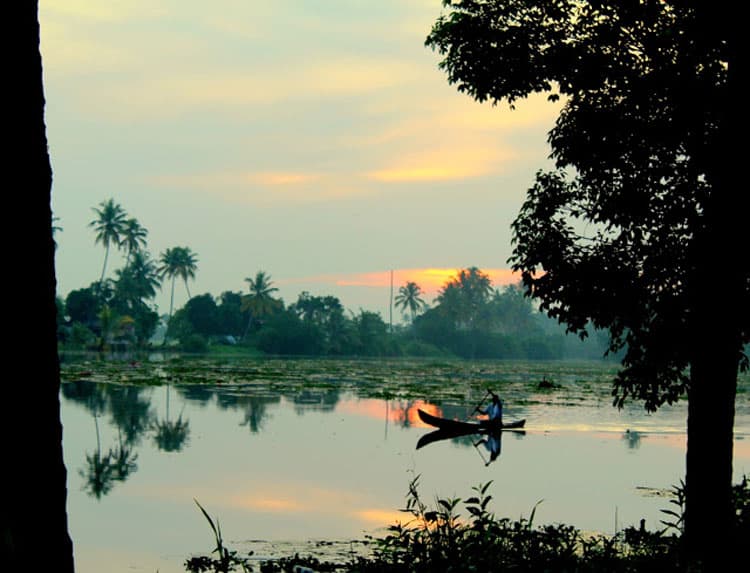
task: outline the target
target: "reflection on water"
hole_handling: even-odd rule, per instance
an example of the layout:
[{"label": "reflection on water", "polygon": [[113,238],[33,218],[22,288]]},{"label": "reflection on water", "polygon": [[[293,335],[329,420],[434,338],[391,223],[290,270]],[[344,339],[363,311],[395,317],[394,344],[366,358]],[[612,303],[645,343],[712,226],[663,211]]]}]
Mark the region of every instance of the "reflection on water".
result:
[{"label": "reflection on water", "polygon": [[[416,415],[420,407],[435,415],[463,420],[471,416],[470,406],[402,399],[363,399],[334,388],[274,391],[249,384],[132,386],[80,381],[62,384],[65,462],[69,470],[69,517],[79,573],[109,570],[177,572],[190,552],[210,549],[205,523],[195,509],[193,497],[220,519],[226,540],[236,546],[246,539],[284,540],[359,538],[398,519],[409,480],[420,473],[424,498],[467,496],[473,486],[493,480],[494,513],[514,518],[527,515],[540,498],[546,500],[537,510],[537,522],[568,522],[583,529],[611,532],[615,514],[623,524],[637,524],[643,516],[655,528],[665,504],[663,499],[641,496],[636,487],[667,489],[681,479],[684,466],[684,416],[652,418],[634,410],[620,412],[609,408],[507,405],[509,419],[527,418],[526,432],[505,432],[499,436],[455,435],[426,440],[432,432]],[[748,471],[748,458],[739,453],[735,465],[739,475]],[[423,439],[430,447],[415,448]]]},{"label": "reflection on water", "polygon": [[183,412],[181,411],[177,419],[172,421],[170,418],[169,396],[170,386],[168,383],[165,387],[166,414],[164,419],[156,419],[153,424],[154,432],[155,430],[154,442],[160,450],[167,452],[177,452],[181,451],[188,441],[190,430],[189,421],[182,418]]},{"label": "reflection on water", "polygon": [[635,430],[627,429],[622,438],[626,441],[628,448],[633,449],[639,448],[641,441],[641,433]]}]

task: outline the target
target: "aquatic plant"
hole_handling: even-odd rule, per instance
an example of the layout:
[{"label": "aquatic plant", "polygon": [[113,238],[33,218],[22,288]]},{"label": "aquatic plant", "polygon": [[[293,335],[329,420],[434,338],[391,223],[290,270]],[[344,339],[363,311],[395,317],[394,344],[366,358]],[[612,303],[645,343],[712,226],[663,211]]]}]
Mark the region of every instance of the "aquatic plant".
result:
[{"label": "aquatic plant", "polygon": [[[225,545],[222,536],[220,525],[217,518],[216,524],[208,513],[198,501],[194,500],[208,522],[214,535],[215,542],[216,546],[211,553],[211,555],[204,555],[194,556],[186,560],[185,565],[186,571],[193,573],[215,572],[216,573],[226,573],[240,569],[244,572],[248,572],[253,570],[249,563],[249,557],[253,554],[251,552],[245,557],[238,556],[237,551],[228,549]],[[218,557],[211,557],[215,553]]]}]

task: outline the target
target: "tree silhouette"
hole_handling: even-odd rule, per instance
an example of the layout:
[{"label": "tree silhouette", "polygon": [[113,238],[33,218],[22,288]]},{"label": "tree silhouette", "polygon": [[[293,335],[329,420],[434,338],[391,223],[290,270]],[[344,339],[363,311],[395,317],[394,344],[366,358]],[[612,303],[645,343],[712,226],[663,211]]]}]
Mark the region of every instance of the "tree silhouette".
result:
[{"label": "tree silhouette", "polygon": [[246,337],[253,320],[260,321],[263,317],[272,313],[281,307],[281,301],[272,297],[272,293],[277,292],[277,288],[272,286],[271,277],[263,271],[258,271],[254,277],[245,278],[245,282],[248,282],[250,294],[244,296],[242,300],[241,312],[249,311],[250,313],[245,333]]},{"label": "tree silhouette", "polygon": [[156,264],[150,257],[149,253],[144,251],[135,251],[127,265],[122,269],[116,271],[117,279],[115,283],[115,295],[118,301],[125,304],[126,308],[130,309],[144,300],[153,299],[156,295],[156,291],[161,285],[160,275]]},{"label": "tree silhouette", "polygon": [[127,267],[130,261],[130,257],[135,253],[141,251],[147,244],[146,238],[149,232],[134,218],[130,218],[123,222],[119,247],[125,249],[127,253],[125,265]]},{"label": "tree silhouette", "polygon": [[[179,277],[184,281],[189,300],[191,297],[188,285],[188,279],[194,279],[197,268],[197,255],[194,254],[189,247],[172,247],[163,252],[160,257],[160,265],[157,270],[161,278],[167,278],[171,279],[171,289],[169,319],[170,323],[173,313],[175,280]],[[166,344],[166,334],[163,342]]]},{"label": "tree silhouette", "polygon": [[99,207],[92,208],[97,217],[88,224],[96,231],[95,243],[101,243],[105,249],[105,255],[100,279],[99,283],[103,283],[105,277],[107,264],[110,251],[110,246],[113,244],[119,248],[122,234],[125,228],[126,220],[126,214],[123,208],[111,198],[100,203]]},{"label": "tree silhouette", "polygon": [[401,308],[403,313],[409,312],[412,324],[419,311],[427,307],[427,303],[421,298],[422,290],[418,284],[409,280],[405,285],[400,287],[398,294],[395,299],[396,306]]},{"label": "tree silhouette", "polygon": [[538,91],[565,102],[549,138],[556,169],[539,172],[514,225],[513,269],[521,271],[526,291],[540,301],[540,308],[583,338],[591,327],[609,329],[611,351],[624,351],[623,367],[613,384],[617,405],[630,398],[642,399],[649,411],[688,395],[688,445],[686,461],[686,546],[693,562],[722,560],[733,534],[732,469],[734,406],[738,368],[744,363],[742,348],[750,339],[750,260],[736,254],[747,244],[740,188],[744,179],[740,142],[746,134],[741,129],[744,57],[738,22],[744,21],[735,4],[646,0],[639,2],[489,0],[449,5],[450,13],[440,16],[426,42],[444,56],[441,64],[450,82],[479,101],[514,102]]}]

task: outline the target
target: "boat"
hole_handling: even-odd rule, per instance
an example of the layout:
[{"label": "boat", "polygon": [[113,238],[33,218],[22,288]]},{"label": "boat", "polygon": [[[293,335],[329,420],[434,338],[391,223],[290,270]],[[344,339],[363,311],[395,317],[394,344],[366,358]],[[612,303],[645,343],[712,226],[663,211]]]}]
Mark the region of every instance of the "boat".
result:
[{"label": "boat", "polygon": [[418,415],[423,422],[446,432],[453,432],[461,434],[478,433],[487,433],[496,431],[511,430],[517,430],[524,427],[526,420],[524,419],[508,422],[491,421],[487,420],[472,422],[462,421],[438,417],[430,414],[418,408]]}]

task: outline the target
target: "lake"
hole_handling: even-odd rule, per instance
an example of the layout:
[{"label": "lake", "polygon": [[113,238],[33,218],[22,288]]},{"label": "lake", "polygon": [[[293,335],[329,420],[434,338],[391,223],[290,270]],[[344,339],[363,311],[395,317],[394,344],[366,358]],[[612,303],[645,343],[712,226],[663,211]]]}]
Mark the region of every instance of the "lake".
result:
[{"label": "lake", "polygon": [[[491,480],[492,510],[499,516],[527,519],[538,502],[534,523],[569,523],[583,530],[610,533],[644,519],[650,528],[658,528],[662,509],[670,507],[668,492],[684,475],[686,407],[681,403],[648,416],[636,403],[618,411],[611,406],[609,381],[616,366],[606,363],[542,363],[387,360],[188,360],[153,359],[141,362],[63,361],[62,412],[65,462],[68,470],[68,514],[78,573],[108,571],[177,573],[189,555],[213,549],[211,529],[193,500],[219,519],[226,543],[241,551],[254,550],[259,557],[311,550],[345,553],[363,547],[349,542],[384,533],[385,526],[408,517],[401,512],[410,480],[418,476],[423,500],[472,496],[472,487]],[[416,450],[418,439],[432,431],[416,415],[419,408],[450,418],[467,419],[490,387],[505,399],[505,420],[527,419],[525,433],[504,432],[499,457],[488,465],[489,453],[476,435],[436,442]],[[735,430],[735,480],[750,472],[750,402],[744,377],[738,397]],[[539,388],[540,380],[550,381],[552,388]]]}]

